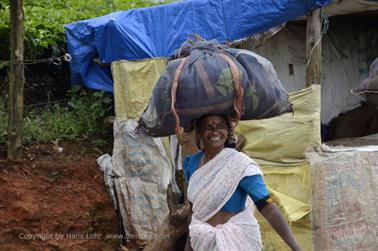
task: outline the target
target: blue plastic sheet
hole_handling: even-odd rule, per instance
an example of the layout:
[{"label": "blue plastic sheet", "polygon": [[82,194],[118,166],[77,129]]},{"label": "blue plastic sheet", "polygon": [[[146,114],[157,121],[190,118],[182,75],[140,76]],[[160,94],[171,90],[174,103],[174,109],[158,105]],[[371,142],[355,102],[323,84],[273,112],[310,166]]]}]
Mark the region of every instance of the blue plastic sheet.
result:
[{"label": "blue plastic sheet", "polygon": [[134,60],[157,57],[170,57],[191,34],[197,34],[207,40],[214,39],[222,43],[249,37],[256,33],[261,32],[294,19],[306,13],[315,8],[324,6],[333,0],[200,0],[189,0],[146,8],[134,9],[127,11],[116,12],[105,16],[77,22],[66,25],[65,29],[67,38],[68,50],[72,57],[71,66],[72,84],[83,83],[90,88],[113,92],[113,86],[109,66],[101,66],[92,61],[98,57],[102,63],[107,64],[121,59]]}]

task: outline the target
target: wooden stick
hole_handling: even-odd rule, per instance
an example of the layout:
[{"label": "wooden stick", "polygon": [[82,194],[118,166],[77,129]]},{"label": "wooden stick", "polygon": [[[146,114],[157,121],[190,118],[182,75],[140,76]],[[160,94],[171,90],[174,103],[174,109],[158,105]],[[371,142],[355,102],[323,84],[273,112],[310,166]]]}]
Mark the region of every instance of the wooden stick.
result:
[{"label": "wooden stick", "polygon": [[306,77],[306,87],[315,84],[321,85],[321,25],[320,10],[319,8],[312,11],[307,19],[306,40],[306,54],[307,58]]}]

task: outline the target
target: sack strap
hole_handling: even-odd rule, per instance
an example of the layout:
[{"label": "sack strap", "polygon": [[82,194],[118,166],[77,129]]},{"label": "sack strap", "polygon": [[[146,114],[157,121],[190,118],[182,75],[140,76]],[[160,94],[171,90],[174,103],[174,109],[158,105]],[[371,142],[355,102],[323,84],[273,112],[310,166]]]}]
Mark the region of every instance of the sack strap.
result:
[{"label": "sack strap", "polygon": [[176,97],[176,96],[178,85],[179,78],[182,71],[187,58],[183,58],[183,59],[176,70],[172,84],[171,95],[171,111],[175,119],[176,123],[175,130],[177,136],[183,132],[183,128],[181,127],[180,126],[180,120],[178,115],[175,109]]},{"label": "sack strap", "polygon": [[236,115],[235,126],[237,125],[242,115],[243,111],[243,105],[242,101],[244,93],[244,92],[241,86],[241,79],[239,70],[236,64],[230,56],[222,53],[221,56],[226,60],[229,65],[231,72],[233,80],[234,86],[234,108]]},{"label": "sack strap", "polygon": [[215,96],[215,92],[208,75],[203,65],[203,63],[198,60],[195,65],[195,67],[201,80],[201,82],[208,98],[211,98]]}]

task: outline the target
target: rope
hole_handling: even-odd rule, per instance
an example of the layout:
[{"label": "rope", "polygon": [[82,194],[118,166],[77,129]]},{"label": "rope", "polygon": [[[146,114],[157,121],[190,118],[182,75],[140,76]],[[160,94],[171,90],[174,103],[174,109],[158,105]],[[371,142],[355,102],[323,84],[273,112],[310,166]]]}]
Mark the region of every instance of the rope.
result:
[{"label": "rope", "polygon": [[181,127],[180,126],[180,120],[178,115],[175,109],[176,97],[177,90],[178,86],[179,78],[187,58],[184,58],[176,70],[172,84],[171,95],[171,111],[174,117],[176,122],[175,129],[176,135],[178,136],[183,132],[183,128]]},{"label": "rope", "polygon": [[312,55],[315,49],[318,45],[322,39],[323,35],[328,31],[329,25],[329,20],[327,15],[321,10],[320,11],[320,12],[322,23],[323,28],[320,37],[312,48],[309,55],[308,60],[306,64],[306,69],[307,69],[311,60]]},{"label": "rope", "polygon": [[50,101],[42,102],[26,105],[24,105],[24,108],[32,108],[44,106],[54,104],[58,104],[67,103],[67,104],[71,101],[68,99],[59,99],[61,100]]},{"label": "rope", "polygon": [[[27,59],[21,60],[15,60],[14,64],[22,63],[25,65],[29,65],[43,63],[50,63],[56,65],[61,65],[62,63],[62,61],[70,62],[72,59],[71,55],[67,53],[59,57],[54,57],[38,59],[31,60]],[[10,63],[10,60],[0,60],[0,64],[3,63]]]},{"label": "rope", "polygon": [[229,56],[225,54],[221,54],[221,55],[226,61],[229,65],[233,79],[234,87],[234,108],[236,115],[236,119],[234,127],[237,125],[241,118],[243,110],[243,90],[241,86],[241,82],[240,73],[235,63]]},{"label": "rope", "polygon": [[50,101],[35,103],[36,104],[25,105],[24,108],[29,108],[43,106],[52,104],[67,103],[71,101],[68,99],[59,99],[61,100]]}]

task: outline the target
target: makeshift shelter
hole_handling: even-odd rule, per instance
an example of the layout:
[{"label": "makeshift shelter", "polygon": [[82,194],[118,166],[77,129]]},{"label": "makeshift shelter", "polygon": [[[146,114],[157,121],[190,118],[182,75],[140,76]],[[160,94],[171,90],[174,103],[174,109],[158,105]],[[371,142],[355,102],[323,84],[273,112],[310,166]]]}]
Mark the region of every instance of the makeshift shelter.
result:
[{"label": "makeshift shelter", "polygon": [[343,141],[351,146],[346,147],[340,146],[336,147],[332,147],[325,145],[305,152],[311,164],[313,206],[312,217],[312,221],[316,228],[314,231],[314,250],[376,250],[378,243],[377,233],[378,225],[378,207],[376,199],[378,195],[378,145],[368,146],[364,145],[358,146],[361,143],[376,140],[377,135],[370,135],[357,141],[353,140]]}]

